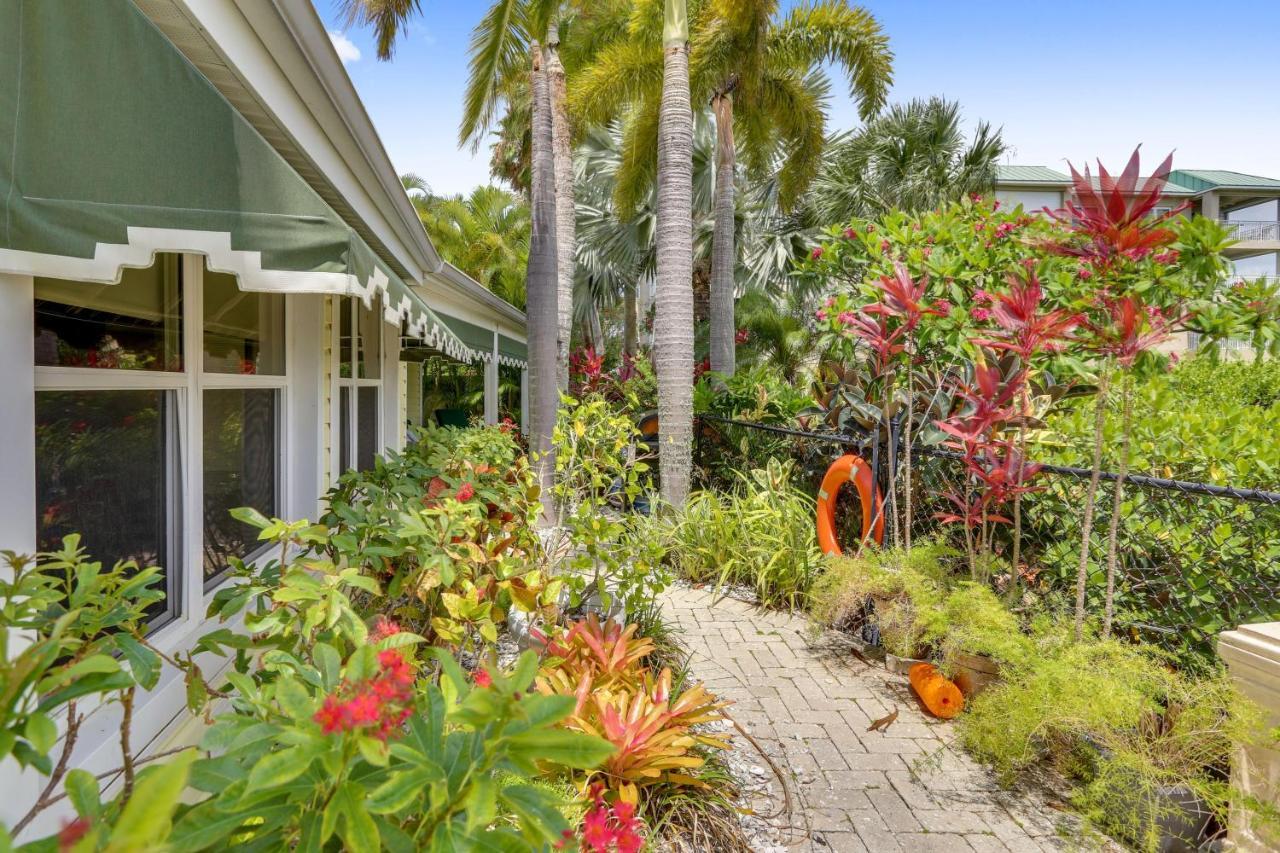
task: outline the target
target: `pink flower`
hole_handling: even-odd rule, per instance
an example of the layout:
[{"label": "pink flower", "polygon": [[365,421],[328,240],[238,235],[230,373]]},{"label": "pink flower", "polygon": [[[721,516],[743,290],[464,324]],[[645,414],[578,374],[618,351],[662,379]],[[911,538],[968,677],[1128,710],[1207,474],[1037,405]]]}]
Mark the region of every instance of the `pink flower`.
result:
[{"label": "pink flower", "polygon": [[750,338],[750,331],[747,329],[738,329],[735,335],[735,343],[739,345],[746,344]]},{"label": "pink flower", "polygon": [[943,317],[947,316],[951,313],[953,306],[948,300],[942,299],[934,301],[933,306],[934,310],[938,312]]},{"label": "pink flower", "polygon": [[999,210],[1001,203],[999,200],[995,200],[993,203],[992,209],[995,210]]},{"label": "pink flower", "polygon": [[1078,277],[1082,280],[1090,280],[1093,276],[1093,272],[1089,268],[1085,267],[1080,267],[1078,271]]},{"label": "pink flower", "polygon": [[975,320],[979,322],[983,322],[989,319],[991,315],[990,310],[982,307],[978,307],[971,309],[970,316]]},{"label": "pink flower", "polygon": [[382,615],[376,617],[374,625],[370,635],[370,640],[375,643],[388,637],[401,633],[402,629],[397,623]]},{"label": "pink flower", "polygon": [[891,245],[888,240],[883,240],[880,245],[881,253],[887,253],[890,251]]},{"label": "pink flower", "polygon": [[932,252],[932,248],[926,246],[922,251],[923,257],[927,259],[931,256]]},{"label": "pink flower", "polygon": [[977,303],[990,303],[992,299],[991,295],[982,289],[977,289],[973,295],[973,301]]},{"label": "pink flower", "polygon": [[1176,250],[1169,250],[1155,255],[1152,259],[1157,263],[1163,265],[1170,265],[1176,263],[1179,258],[1179,252]]},{"label": "pink flower", "polygon": [[813,249],[809,258],[813,261],[817,261],[824,255],[824,249],[819,246]]},{"label": "pink flower", "polygon": [[461,502],[469,501],[474,495],[474,488],[471,483],[464,483],[458,490],[456,494],[456,499]]},{"label": "pink flower", "polygon": [[853,228],[847,228],[844,232],[844,237],[847,239],[854,239],[857,235],[857,231]]},{"label": "pink flower", "polygon": [[851,311],[844,311],[838,315],[837,319],[840,324],[845,326],[852,325],[856,320],[856,314]]},{"label": "pink flower", "polygon": [[831,308],[835,306],[836,302],[835,297],[829,297],[825,300],[824,304],[826,308]]},{"label": "pink flower", "polygon": [[816,318],[820,321],[826,321],[828,316],[828,312],[824,309],[820,309],[815,312]]}]

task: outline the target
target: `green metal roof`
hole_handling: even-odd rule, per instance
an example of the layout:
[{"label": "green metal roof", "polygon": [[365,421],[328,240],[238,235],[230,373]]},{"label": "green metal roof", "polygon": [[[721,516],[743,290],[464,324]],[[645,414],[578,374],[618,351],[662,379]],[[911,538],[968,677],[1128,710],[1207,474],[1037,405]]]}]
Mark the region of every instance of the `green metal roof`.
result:
[{"label": "green metal roof", "polygon": [[1070,176],[1042,166],[996,165],[996,185],[1030,185],[1047,184],[1063,186],[1069,186],[1071,182]]},{"label": "green metal roof", "polygon": [[1225,170],[1174,170],[1171,174],[1171,178],[1197,192],[1215,189],[1264,189],[1280,191],[1280,180]]}]

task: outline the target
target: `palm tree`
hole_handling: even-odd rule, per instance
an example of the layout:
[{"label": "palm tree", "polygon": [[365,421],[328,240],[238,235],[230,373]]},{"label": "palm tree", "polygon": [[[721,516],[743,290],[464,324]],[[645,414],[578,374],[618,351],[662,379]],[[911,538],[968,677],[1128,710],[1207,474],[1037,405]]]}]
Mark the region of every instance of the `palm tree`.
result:
[{"label": "palm tree", "polygon": [[660,435],[659,463],[662,497],[668,505],[678,508],[685,504],[689,491],[692,460],[693,303],[692,280],[693,269],[692,200],[693,113],[690,101],[688,19],[685,0],[666,0],[663,33],[663,80],[658,120],[657,177],[657,298],[654,346],[658,384]]},{"label": "palm tree", "polygon": [[[765,175],[782,151],[778,198],[784,212],[794,204],[819,168],[824,142],[826,84],[822,66],[831,62],[843,68],[864,118],[874,114],[883,102],[891,79],[891,56],[886,39],[871,14],[842,0],[823,0],[798,6],[779,19],[776,0],[708,0],[695,6],[690,62],[694,100],[712,105],[718,135],[715,229],[711,276],[711,368],[730,375],[734,367],[734,298],[738,256],[734,225],[738,147],[754,175]],[[638,199],[651,175],[653,150],[657,142],[653,107],[659,79],[645,45],[648,31],[634,25],[629,37],[603,49],[576,85],[571,105],[587,124],[601,123],[626,103],[636,104],[625,169],[617,187],[622,208]]]},{"label": "palm tree", "polygon": [[[544,490],[550,486],[555,464],[550,452],[561,374],[567,379],[567,348],[559,345],[555,186],[550,87],[547,71],[548,54],[543,48],[560,12],[561,0],[495,0],[472,34],[470,75],[465,94],[460,141],[476,144],[487,134],[500,105],[510,102],[510,94],[525,82],[532,97],[531,230],[526,282],[526,312],[529,330],[530,417],[529,446]],[[409,18],[421,11],[419,0],[340,0],[349,22],[359,21],[374,28],[379,59],[392,57],[397,36]],[[566,355],[563,372],[558,366],[562,350]]]},{"label": "palm tree", "polygon": [[810,196],[818,216],[828,223],[838,223],[861,217],[875,217],[895,208],[910,211],[928,210],[971,193],[990,191],[994,184],[997,161],[1006,149],[999,130],[982,121],[976,127],[972,140],[967,143],[961,127],[961,114],[959,104],[935,97],[891,106],[885,113],[869,122],[862,130],[832,144]]},{"label": "palm tree", "polygon": [[528,260],[530,232],[530,209],[525,200],[497,186],[478,186],[467,196],[435,196],[418,176],[409,174],[402,178],[425,229],[440,255],[502,298],[519,308],[525,308],[525,279]]}]

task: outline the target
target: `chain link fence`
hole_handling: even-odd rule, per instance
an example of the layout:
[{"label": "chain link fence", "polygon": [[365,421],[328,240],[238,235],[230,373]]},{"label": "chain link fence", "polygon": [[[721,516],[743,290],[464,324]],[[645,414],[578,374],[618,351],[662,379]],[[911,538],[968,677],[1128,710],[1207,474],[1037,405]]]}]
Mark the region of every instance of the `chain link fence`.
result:
[{"label": "chain link fence", "polygon": [[[1215,635],[1240,624],[1280,619],[1280,493],[1130,475],[1125,479],[1121,499],[1115,596],[1116,632],[1164,648],[1183,666],[1199,667],[1213,664]],[[872,464],[884,484],[888,471],[902,466],[866,435],[837,435],[703,416],[696,432],[695,462],[702,487],[729,488],[739,472],[762,466],[770,457],[793,460],[796,485],[814,496],[826,468],[840,453],[855,452]],[[1023,581],[1053,608],[1073,609],[1090,470],[1046,465],[1035,482],[1039,490],[1022,498],[1022,572]],[[943,494],[964,487],[965,473],[961,455],[944,449],[916,447],[913,451],[914,536],[946,541],[963,551],[963,531],[959,526],[939,523],[937,515],[951,509]],[[1091,530],[1086,595],[1089,614],[1102,614],[1105,596],[1108,525],[1117,475],[1103,471]],[[856,542],[861,516],[856,502],[842,495],[838,516],[846,527],[844,542]],[[992,549],[1007,562],[1011,556],[1011,528],[999,524]]]}]

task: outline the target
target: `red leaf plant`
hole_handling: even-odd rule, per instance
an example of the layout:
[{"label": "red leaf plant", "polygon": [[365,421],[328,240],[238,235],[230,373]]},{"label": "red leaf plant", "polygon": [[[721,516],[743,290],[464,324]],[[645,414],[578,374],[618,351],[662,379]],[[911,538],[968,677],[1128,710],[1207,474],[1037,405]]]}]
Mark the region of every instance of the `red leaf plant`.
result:
[{"label": "red leaf plant", "polygon": [[914,330],[924,315],[945,316],[949,311],[949,303],[944,310],[943,305],[931,306],[925,304],[924,299],[928,284],[928,278],[924,276],[914,281],[901,261],[894,261],[894,276],[882,276],[873,283],[881,292],[880,302],[865,307],[865,313],[896,317],[901,319],[908,333]]},{"label": "red leaf plant", "polygon": [[989,339],[974,339],[973,343],[1017,354],[1027,365],[1038,352],[1059,352],[1070,339],[1071,332],[1083,322],[1082,316],[1063,310],[1041,311],[1043,292],[1039,279],[1034,272],[1024,271],[1009,275],[1010,292],[995,295],[992,313],[999,329]]},{"label": "red leaf plant", "polygon": [[1119,258],[1137,260],[1172,242],[1177,235],[1162,224],[1186,209],[1186,203],[1158,215],[1153,215],[1167,184],[1172,165],[1171,153],[1139,188],[1139,145],[1134,151],[1121,175],[1116,179],[1098,162],[1098,185],[1096,189],[1087,165],[1083,176],[1070,164],[1076,202],[1069,200],[1065,210],[1044,210],[1053,218],[1070,226],[1076,241],[1047,243],[1046,248],[1058,254],[1080,258],[1098,267],[1107,268]]},{"label": "red leaf plant", "polygon": [[1101,354],[1113,357],[1125,368],[1131,367],[1140,354],[1152,350],[1170,337],[1187,316],[1170,316],[1154,305],[1145,304],[1141,296],[1134,294],[1121,297],[1103,297],[1101,301],[1106,321],[1090,323],[1088,327],[1094,338],[1094,346]]}]

